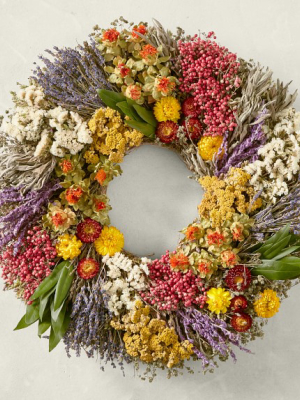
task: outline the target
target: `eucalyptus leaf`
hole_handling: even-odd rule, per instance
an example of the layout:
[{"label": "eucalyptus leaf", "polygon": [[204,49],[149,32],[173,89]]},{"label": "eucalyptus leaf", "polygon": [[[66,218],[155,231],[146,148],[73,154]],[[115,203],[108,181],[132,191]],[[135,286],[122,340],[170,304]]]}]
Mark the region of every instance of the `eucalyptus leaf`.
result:
[{"label": "eucalyptus leaf", "polygon": [[146,122],[156,128],[157,125],[157,121],[154,116],[152,112],[153,111],[147,110],[143,107],[136,104],[132,106],[134,107],[134,108],[140,117]]},{"label": "eucalyptus leaf", "polygon": [[146,123],[134,121],[129,120],[131,121],[126,121],[126,124],[131,127],[139,131],[149,138],[154,139],[155,137],[155,128],[151,125]]},{"label": "eucalyptus leaf", "polygon": [[57,282],[62,269],[66,265],[67,261],[63,261],[55,267],[55,268],[49,276],[45,278],[37,288],[31,297],[30,300],[34,300],[45,294],[56,285]]},{"label": "eucalyptus leaf", "polygon": [[74,277],[74,271],[69,268],[70,264],[69,262],[69,265],[66,264],[63,269],[59,277],[59,279],[56,287],[54,299],[54,310],[57,310],[61,305],[68,294],[71,285]]}]

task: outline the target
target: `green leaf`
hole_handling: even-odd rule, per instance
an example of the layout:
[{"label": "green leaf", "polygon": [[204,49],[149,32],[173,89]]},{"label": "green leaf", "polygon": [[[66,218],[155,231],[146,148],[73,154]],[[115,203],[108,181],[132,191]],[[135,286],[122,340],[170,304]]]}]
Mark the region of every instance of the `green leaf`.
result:
[{"label": "green leaf", "polygon": [[278,255],[274,257],[273,256],[273,260],[278,260],[296,251],[300,248],[300,246],[292,246],[286,249]]},{"label": "green leaf", "polygon": [[157,121],[154,116],[152,111],[148,110],[147,110],[143,107],[136,104],[133,105],[133,106],[136,111],[141,118],[146,122],[156,128],[157,124]]},{"label": "green leaf", "polygon": [[117,107],[119,107],[122,112],[130,118],[134,120],[142,121],[139,117],[139,116],[133,107],[126,101],[121,101],[123,102],[116,103]]},{"label": "green leaf", "polygon": [[252,275],[261,275],[265,276],[268,280],[281,280],[292,279],[297,278],[300,274],[300,258],[290,256],[292,257],[287,257],[283,258],[278,261],[268,260],[263,260],[263,264],[257,266],[251,270]]},{"label": "green leaf", "polygon": [[53,328],[51,328],[49,340],[49,352],[51,352],[58,344],[63,337],[68,328],[71,319],[69,313],[66,313],[63,323],[60,330],[56,332],[55,332]]},{"label": "green leaf", "polygon": [[125,101],[126,100],[125,96],[121,93],[107,90],[103,89],[98,89],[97,91],[98,95],[101,99],[107,106],[120,112],[120,109],[118,108],[116,104],[119,102]]},{"label": "green leaf", "polygon": [[26,309],[25,320],[26,324],[30,325],[39,319],[39,307],[35,304],[30,304],[32,305],[27,305]]},{"label": "green leaf", "polygon": [[14,331],[26,328],[34,323],[36,321],[34,321],[30,323],[26,323],[26,313],[21,319],[17,325],[14,329]]},{"label": "green leaf", "polygon": [[280,253],[289,243],[291,236],[289,235],[280,240],[269,249],[263,252],[263,258],[271,259],[276,256],[280,254]]},{"label": "green leaf", "polygon": [[58,283],[57,283],[55,292],[54,301],[54,310],[57,310],[61,305],[68,294],[69,292],[70,287],[74,277],[74,275],[73,271],[69,268],[68,267],[70,264],[69,262],[69,265],[65,265],[59,277]]},{"label": "green leaf", "polygon": [[132,121],[126,121],[126,124],[131,127],[139,131],[149,138],[154,139],[155,137],[155,129],[153,126],[146,123],[134,121],[130,120]]},{"label": "green leaf", "polygon": [[38,329],[38,336],[41,337],[41,335],[47,331],[51,326],[51,315],[49,311],[44,317],[42,321],[41,319],[39,322]]},{"label": "green leaf", "polygon": [[63,261],[55,267],[55,268],[49,276],[45,278],[37,288],[34,293],[31,297],[30,300],[34,300],[45,294],[54,287],[57,282],[62,269],[66,264],[66,263],[70,263],[67,261]]},{"label": "green leaf", "polygon": [[63,323],[67,307],[67,302],[64,302],[58,310],[54,311],[53,306],[53,304],[51,304],[51,325],[55,332],[57,332],[60,330]]},{"label": "green leaf", "polygon": [[49,300],[49,298],[53,293],[55,290],[55,285],[49,292],[44,295],[40,297],[39,314],[39,319],[42,320],[43,318],[44,313]]}]

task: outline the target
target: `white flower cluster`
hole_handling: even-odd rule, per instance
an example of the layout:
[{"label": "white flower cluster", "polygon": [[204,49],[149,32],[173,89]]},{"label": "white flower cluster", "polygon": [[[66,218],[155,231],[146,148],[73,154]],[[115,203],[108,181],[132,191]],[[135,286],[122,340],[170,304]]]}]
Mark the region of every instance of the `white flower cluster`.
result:
[{"label": "white flower cluster", "polygon": [[257,192],[261,192],[261,196],[267,200],[275,203],[278,197],[288,194],[289,190],[289,184],[296,176],[299,172],[300,168],[300,113],[291,108],[279,113],[276,117],[277,122],[272,130],[267,127],[264,127],[267,138],[267,142],[262,148],[258,150],[259,159],[256,161],[245,166],[244,169],[247,173],[251,174],[251,178],[249,182]]},{"label": "white flower cluster", "polygon": [[68,111],[60,107],[49,109],[45,100],[44,94],[41,88],[33,85],[21,89],[16,98],[20,100],[12,115],[7,116],[3,121],[0,129],[9,136],[21,142],[38,142],[34,154],[36,158],[43,155],[45,151],[49,150],[54,156],[63,157],[66,151],[74,156],[83,149],[84,145],[92,143],[93,139],[86,122],[77,113]]},{"label": "white flower cluster", "polygon": [[116,315],[119,315],[120,310],[125,307],[128,310],[132,309],[137,299],[136,291],[144,290],[146,286],[145,276],[149,274],[147,264],[152,261],[146,258],[141,258],[140,264],[135,264],[132,260],[121,253],[117,253],[111,257],[107,256],[103,257],[103,262],[107,268],[107,281],[103,287],[109,296],[108,307],[110,311]]}]

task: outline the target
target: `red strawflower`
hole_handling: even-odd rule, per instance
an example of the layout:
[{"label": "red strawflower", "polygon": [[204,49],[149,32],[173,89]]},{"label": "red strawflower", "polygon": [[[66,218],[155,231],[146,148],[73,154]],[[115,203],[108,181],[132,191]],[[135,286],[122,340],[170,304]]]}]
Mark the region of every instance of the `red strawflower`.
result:
[{"label": "red strawflower", "polygon": [[178,129],[178,125],[172,121],[167,121],[163,122],[159,122],[156,131],[156,135],[160,140],[161,142],[165,143],[169,143],[175,140],[176,138],[177,133]]},{"label": "red strawflower", "polygon": [[248,288],[251,282],[251,273],[249,269],[245,266],[243,265],[237,265],[228,271],[225,279],[227,286],[231,289],[235,291],[242,291]]},{"label": "red strawflower", "polygon": [[141,33],[139,34],[145,35],[147,33],[147,29],[146,26],[145,26],[141,24],[142,25],[136,26],[134,27],[132,31],[132,37],[136,39],[138,39],[141,37],[135,32]]},{"label": "red strawflower", "polygon": [[112,28],[105,31],[102,36],[102,41],[107,41],[112,43],[113,42],[117,41],[118,38],[120,34],[116,29]]},{"label": "red strawflower", "polygon": [[198,118],[191,118],[189,119],[184,121],[182,125],[185,129],[187,131],[186,136],[188,138],[192,140],[197,140],[200,138],[202,130],[203,130],[202,126]]},{"label": "red strawflower", "polygon": [[77,273],[81,278],[86,280],[95,277],[99,272],[99,264],[95,259],[91,258],[83,258],[79,263],[77,267]]},{"label": "red strawflower", "polygon": [[90,218],[86,218],[85,220],[77,225],[77,237],[84,243],[91,243],[93,242],[99,237],[102,230],[102,227],[99,222],[96,221]]},{"label": "red strawflower", "polygon": [[189,97],[182,103],[181,108],[182,106],[182,113],[186,116],[196,117],[197,115],[197,110],[194,104],[194,99],[193,97]]},{"label": "red strawflower", "polygon": [[244,332],[251,328],[252,323],[252,319],[251,316],[245,313],[241,313],[234,315],[231,319],[231,324],[234,329],[238,332]]},{"label": "red strawflower", "polygon": [[230,306],[233,311],[236,312],[240,311],[246,308],[247,308],[248,302],[247,304],[247,300],[244,296],[240,295],[238,296],[236,296],[231,299],[231,304]]},{"label": "red strawflower", "polygon": [[76,188],[72,187],[66,190],[65,197],[68,203],[72,205],[77,203],[82,195],[83,194],[83,190],[79,186]]}]

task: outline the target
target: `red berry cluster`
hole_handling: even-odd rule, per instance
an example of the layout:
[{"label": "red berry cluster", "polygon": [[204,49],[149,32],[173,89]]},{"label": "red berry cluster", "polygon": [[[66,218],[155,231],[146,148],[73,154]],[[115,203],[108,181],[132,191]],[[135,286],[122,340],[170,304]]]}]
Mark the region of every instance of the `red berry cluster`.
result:
[{"label": "red berry cluster", "polygon": [[170,256],[168,251],[160,259],[156,259],[152,263],[148,265],[149,271],[149,279],[150,281],[148,291],[140,293],[142,299],[152,305],[157,305],[159,310],[177,310],[180,302],[186,307],[190,307],[193,304],[203,308],[207,299],[204,284],[201,278],[195,275],[190,270],[186,273],[178,272],[173,271],[170,266]]},{"label": "red berry cluster", "polygon": [[198,115],[203,116],[203,122],[207,127],[203,136],[222,136],[227,130],[232,131],[236,125],[233,111],[229,108],[229,103],[236,86],[235,84],[240,64],[237,62],[235,54],[229,52],[227,48],[219,46],[214,40],[209,39],[203,39],[196,35],[189,42],[178,42],[180,54],[180,62],[182,74],[180,89],[182,92],[189,93],[193,96],[194,102]]},{"label": "red berry cluster", "polygon": [[27,304],[31,303],[29,299],[41,282],[46,277],[51,273],[51,269],[55,264],[54,260],[57,254],[54,246],[53,245],[47,232],[36,226],[32,230],[28,230],[26,235],[23,240],[21,248],[15,256],[12,247],[8,247],[0,256],[0,268],[2,268],[2,275],[7,285],[15,285],[16,289]]}]

